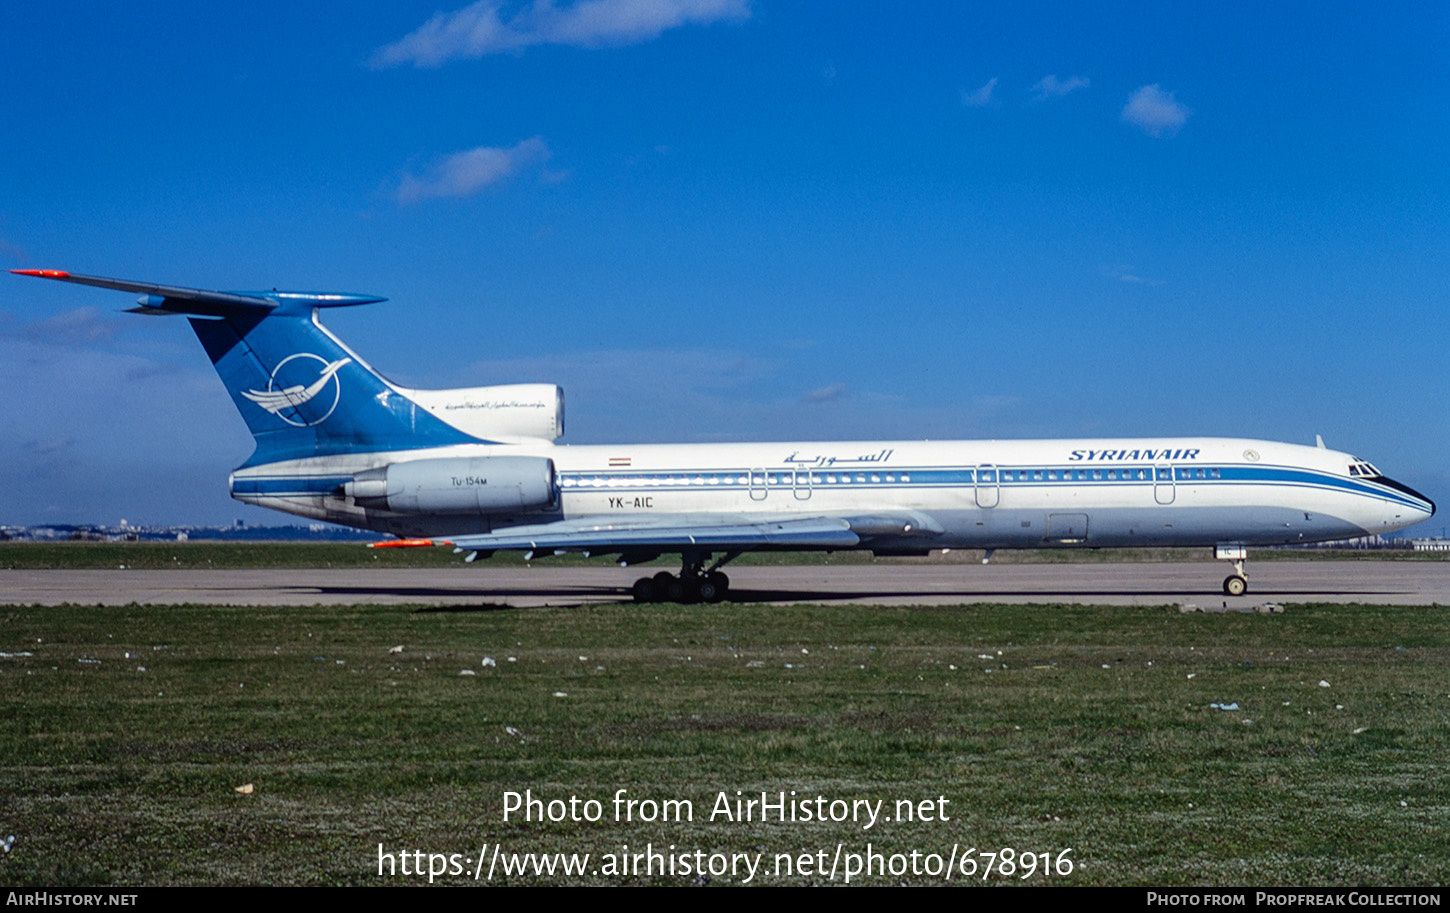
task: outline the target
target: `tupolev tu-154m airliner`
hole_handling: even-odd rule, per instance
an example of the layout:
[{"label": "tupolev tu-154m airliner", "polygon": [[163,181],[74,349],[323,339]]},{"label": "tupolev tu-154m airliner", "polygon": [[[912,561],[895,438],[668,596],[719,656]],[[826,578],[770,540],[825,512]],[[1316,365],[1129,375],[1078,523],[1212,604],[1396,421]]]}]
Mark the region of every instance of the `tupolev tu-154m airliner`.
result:
[{"label": "tupolev tu-154m airliner", "polygon": [[256,450],[230,477],[231,497],[247,503],[399,537],[383,544],[450,544],[470,561],[501,550],[617,556],[623,566],[679,554],[682,571],[641,577],[632,588],[636,601],[718,601],[729,585],[720,568],[744,552],[771,550],[869,550],[878,555],[925,555],[932,549],[1097,548],[1159,546],[1210,547],[1233,567],[1222,588],[1235,597],[1247,592],[1246,548],[1384,534],[1430,518],[1436,509],[1430,499],[1350,454],[1315,446],[1229,438],[1175,438],[565,446],[554,443],[564,434],[563,391],[546,383],[419,391],[392,384],[320,323],[321,309],[385,301],[367,295],[299,292],[219,292],[40,270],[14,270],[21,274],[141,294],[134,313],[186,315],[256,441]]}]

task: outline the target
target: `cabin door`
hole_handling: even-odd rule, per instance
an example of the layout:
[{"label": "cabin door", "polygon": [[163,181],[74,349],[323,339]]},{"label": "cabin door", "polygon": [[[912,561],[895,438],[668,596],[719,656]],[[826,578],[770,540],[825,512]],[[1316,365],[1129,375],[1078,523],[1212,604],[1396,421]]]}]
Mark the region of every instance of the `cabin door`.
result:
[{"label": "cabin door", "polygon": [[798,500],[809,500],[812,493],[812,475],[808,469],[796,468],[793,472],[793,489],[794,497]]},{"label": "cabin door", "polygon": [[1165,505],[1173,503],[1176,496],[1176,486],[1174,478],[1174,470],[1171,465],[1161,464],[1154,467],[1154,494],[1156,503]]},{"label": "cabin door", "polygon": [[994,464],[979,464],[973,474],[975,498],[977,506],[981,508],[994,508],[1000,501],[1000,489],[999,472]]},{"label": "cabin door", "polygon": [[762,501],[768,497],[767,477],[766,470],[762,467],[750,469],[749,476],[749,493],[751,500]]}]

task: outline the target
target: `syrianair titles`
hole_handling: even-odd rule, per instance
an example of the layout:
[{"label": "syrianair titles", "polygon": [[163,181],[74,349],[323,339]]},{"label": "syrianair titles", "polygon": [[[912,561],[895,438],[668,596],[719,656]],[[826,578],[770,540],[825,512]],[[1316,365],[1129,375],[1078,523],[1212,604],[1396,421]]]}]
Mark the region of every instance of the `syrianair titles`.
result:
[{"label": "syrianair titles", "polygon": [[1176,462],[1197,460],[1199,449],[1162,449],[1140,448],[1142,449],[1073,450],[1067,459],[1071,462],[1084,461],[1153,461],[1158,460]]},{"label": "syrianair titles", "polygon": [[717,601],[728,591],[722,567],[746,551],[867,549],[879,555],[920,555],[943,548],[1202,546],[1234,564],[1222,587],[1231,596],[1247,592],[1246,547],[1313,542],[1392,532],[1431,517],[1431,500],[1356,457],[1323,447],[1231,438],[719,444],[563,446],[563,391],[550,383],[419,391],[392,384],[321,324],[322,309],[383,301],[375,296],[303,292],[220,292],[41,270],[17,270],[19,274],[138,293],[137,313],[186,315],[256,441],[256,450],[230,477],[231,496],[243,502],[396,536],[399,544],[450,544],[473,560],[503,550],[611,555],[627,566],[677,554],[682,570],[641,577],[632,588],[638,601]]}]

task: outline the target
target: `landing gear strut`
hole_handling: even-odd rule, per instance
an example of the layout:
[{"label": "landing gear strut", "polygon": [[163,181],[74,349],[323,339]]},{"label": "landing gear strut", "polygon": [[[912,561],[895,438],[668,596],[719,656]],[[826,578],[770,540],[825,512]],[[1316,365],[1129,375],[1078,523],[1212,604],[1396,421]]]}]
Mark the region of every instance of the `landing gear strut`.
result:
[{"label": "landing gear strut", "polygon": [[635,602],[715,603],[725,598],[729,587],[729,578],[718,569],[741,553],[731,551],[707,569],[703,565],[711,557],[710,553],[687,553],[682,556],[682,568],[679,576],[662,571],[650,577],[641,577],[632,585],[631,592]]},{"label": "landing gear strut", "polygon": [[1232,560],[1234,571],[1223,581],[1223,592],[1230,596],[1244,596],[1248,589],[1248,583],[1245,569],[1246,549],[1243,545],[1218,545],[1215,550],[1215,557],[1221,560]]}]

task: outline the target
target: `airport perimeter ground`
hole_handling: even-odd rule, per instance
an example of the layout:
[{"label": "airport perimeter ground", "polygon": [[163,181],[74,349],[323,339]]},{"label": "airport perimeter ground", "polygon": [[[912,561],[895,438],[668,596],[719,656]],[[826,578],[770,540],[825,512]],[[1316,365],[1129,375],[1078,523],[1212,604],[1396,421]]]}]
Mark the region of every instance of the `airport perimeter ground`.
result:
[{"label": "airport perimeter ground", "polygon": [[[428,866],[444,866],[437,883],[766,884],[843,883],[852,863],[878,866],[852,883],[953,882],[1196,885],[1443,885],[1450,877],[1450,788],[1442,772],[1450,743],[1450,614],[1446,562],[1277,562],[1251,558],[1252,604],[1285,602],[1282,614],[1180,614],[1181,601],[1219,607],[1217,564],[957,565],[866,565],[741,568],[733,573],[740,603],[638,606],[609,600],[611,568],[334,569],[306,584],[303,569],[248,571],[282,578],[287,599],[245,605],[233,571],[189,585],[224,604],[123,602],[138,570],[0,570],[0,846],[0,885],[306,884],[428,884]],[[47,574],[66,593],[78,574],[104,574],[108,598],[45,606],[33,574]],[[582,873],[509,872],[503,865],[579,865]],[[530,794],[549,805],[504,814],[511,794]],[[754,798],[750,821],[738,820],[736,802]],[[837,592],[815,578],[848,579]]]}]

